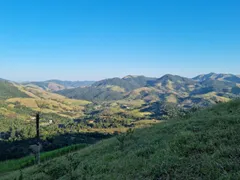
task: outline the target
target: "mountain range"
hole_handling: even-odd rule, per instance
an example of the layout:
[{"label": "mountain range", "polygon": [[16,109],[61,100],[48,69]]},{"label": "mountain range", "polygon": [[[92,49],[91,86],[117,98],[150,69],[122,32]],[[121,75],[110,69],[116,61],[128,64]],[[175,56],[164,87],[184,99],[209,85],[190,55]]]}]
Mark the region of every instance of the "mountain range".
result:
[{"label": "mountain range", "polygon": [[[116,78],[106,79],[99,81],[71,81],[51,80],[39,82],[26,82],[21,84],[22,86],[31,88],[37,88],[62,95],[72,99],[78,99],[90,101],[103,101],[126,100],[144,100],[146,103],[160,101],[176,103],[182,106],[189,107],[195,104],[202,106],[204,106],[218,102],[224,102],[237,97],[240,95],[240,79],[239,75],[210,73],[208,74],[199,75],[193,78],[188,78],[175,75],[167,74],[159,78],[155,78],[142,76],[135,76],[129,75],[122,78]],[[0,79],[0,97],[27,97],[28,95],[21,91],[14,85],[15,83]]]},{"label": "mountain range", "polygon": [[146,102],[163,101],[171,102],[181,104],[184,106],[190,106],[194,103],[201,105],[218,102],[227,101],[240,95],[240,77],[236,75],[230,74],[222,74],[210,73],[208,74],[200,75],[193,78],[189,78],[183,77],[176,75],[167,74],[159,78],[153,78],[142,76],[127,76],[123,78],[117,78],[107,79],[93,83],[92,85],[85,87],[79,87],[55,92],[70,98],[87,100],[92,101],[104,101],[125,99],[130,100],[142,99]]}]

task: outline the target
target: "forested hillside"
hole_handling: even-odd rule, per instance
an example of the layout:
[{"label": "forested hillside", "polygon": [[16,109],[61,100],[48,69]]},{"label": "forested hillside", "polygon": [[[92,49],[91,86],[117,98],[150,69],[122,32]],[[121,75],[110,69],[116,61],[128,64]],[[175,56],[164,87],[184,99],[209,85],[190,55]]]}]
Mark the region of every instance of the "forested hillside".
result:
[{"label": "forested hillside", "polygon": [[121,79],[122,78],[117,78],[107,79],[100,81],[96,82],[91,86],[96,87],[101,87],[112,86],[116,86],[122,88],[123,88],[124,91],[129,91],[146,86],[150,84],[155,80],[156,80],[156,78],[152,78],[143,76],[133,76],[129,75],[127,76],[126,76]]},{"label": "forested hillside", "polygon": [[29,97],[24,93],[22,92],[16,87],[11,83],[5,80],[0,80],[0,100],[3,99],[5,99],[17,97]]},{"label": "forested hillside", "polygon": [[71,89],[59,91],[57,93],[61,94],[70,98],[81,99],[93,101],[103,101],[116,100],[123,99],[126,91],[127,92],[132,91],[132,90],[146,86],[151,83],[157,78],[152,78],[141,76],[127,76],[123,78],[117,78],[107,79],[100,81],[96,82],[89,87],[82,87]]}]

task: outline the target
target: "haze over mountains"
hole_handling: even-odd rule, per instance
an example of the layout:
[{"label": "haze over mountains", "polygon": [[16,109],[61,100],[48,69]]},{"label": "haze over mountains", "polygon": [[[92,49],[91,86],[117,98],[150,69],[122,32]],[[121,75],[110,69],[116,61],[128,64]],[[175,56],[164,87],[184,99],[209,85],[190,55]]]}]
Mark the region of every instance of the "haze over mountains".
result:
[{"label": "haze over mountains", "polygon": [[[126,100],[135,100],[140,99],[146,102],[163,101],[175,103],[185,106],[190,106],[196,103],[204,106],[210,103],[211,104],[220,101],[227,101],[238,96],[240,93],[240,79],[239,75],[210,73],[199,75],[193,78],[188,78],[175,75],[167,74],[159,78],[155,78],[142,76],[135,76],[129,75],[122,78],[116,78],[106,79],[99,81],[69,81],[53,80],[34,82],[28,82],[22,83],[23,86],[28,87],[36,87],[48,91],[60,94],[73,99],[79,99],[91,101],[109,101],[125,99]],[[6,80],[1,79],[1,94],[7,94],[11,93],[14,98],[17,94],[17,88],[11,85],[11,92],[6,88],[6,84],[11,83]]]},{"label": "haze over mountains", "polygon": [[54,80],[49,80],[45,81],[35,81],[22,83],[25,85],[30,86],[34,85],[39,87],[45,90],[54,91],[56,91],[66,89],[80,87],[88,86],[94,83],[94,81],[70,81]]}]

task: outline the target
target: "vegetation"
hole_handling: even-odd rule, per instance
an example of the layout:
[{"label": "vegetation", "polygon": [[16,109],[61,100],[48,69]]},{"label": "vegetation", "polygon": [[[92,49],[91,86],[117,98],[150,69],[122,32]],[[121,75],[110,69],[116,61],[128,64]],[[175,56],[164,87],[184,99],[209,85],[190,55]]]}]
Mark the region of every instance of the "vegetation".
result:
[{"label": "vegetation", "polygon": [[[35,135],[35,121],[34,117],[37,111],[41,110],[41,115],[40,128],[42,143],[44,146],[43,151],[47,151],[59,148],[73,144],[84,143],[90,144],[110,136],[104,132],[101,134],[95,131],[88,131],[88,127],[87,124],[82,126],[74,124],[74,115],[78,117],[82,116],[82,107],[90,102],[75,100],[69,100],[65,98],[49,100],[34,98],[12,98],[5,101],[4,100],[0,101],[0,124],[1,122],[0,131],[0,160],[19,158],[29,155],[29,146],[36,143],[34,139]],[[57,103],[56,107],[52,107],[53,103]],[[71,110],[71,112],[67,111]],[[76,110],[77,114],[75,114]]]},{"label": "vegetation", "polygon": [[58,91],[58,93],[68,97],[71,98],[79,99],[83,99],[91,101],[101,101],[116,100],[123,99],[124,97],[124,91],[128,92],[133,90],[139,88],[146,86],[156,79],[142,76],[127,76],[123,78],[117,78],[107,79],[100,81],[96,82],[89,87],[81,88],[70,89],[66,90]]},{"label": "vegetation", "polygon": [[[124,135],[105,140],[77,152],[60,157],[37,166],[22,170],[22,174],[25,179],[240,179],[239,158],[239,135],[240,121],[239,117],[240,113],[240,101],[236,100],[225,104],[220,104],[208,109],[197,111],[186,117],[176,118],[151,127],[128,132]],[[13,179],[19,177],[21,173],[17,171],[2,177],[2,179]]]},{"label": "vegetation", "polygon": [[60,91],[56,92],[62,95],[66,96],[73,99],[81,99],[91,101],[96,101],[113,100],[118,100],[123,98],[123,94],[121,92],[112,90],[111,88],[94,87],[90,86],[92,87],[86,87],[82,88],[82,87]]},{"label": "vegetation", "polygon": [[[35,163],[35,159],[33,155],[31,156],[29,156],[15,160],[11,160],[5,161],[0,162],[0,174],[3,173],[20,169],[30,166],[34,165]],[[49,160],[53,159],[53,158],[61,156],[71,152],[76,151],[83,148],[87,147],[87,144],[75,144],[77,145],[73,145],[62,148],[55,150],[41,153],[40,158],[40,159],[42,163]]]},{"label": "vegetation", "polygon": [[155,118],[163,120],[171,119],[175,117],[182,117],[186,116],[190,111],[191,113],[191,108],[190,110],[186,110],[178,106],[174,103],[167,103],[169,102],[164,103],[158,102],[154,102],[156,103],[151,103],[147,108],[142,110],[143,111],[147,111],[154,112],[151,115],[152,118]]},{"label": "vegetation", "polygon": [[108,85],[111,85],[121,87],[127,91],[130,91],[138,88],[143,87],[147,85],[156,79],[157,78],[152,78],[141,76],[130,76],[130,75],[120,79],[122,78],[117,78],[107,79],[100,81],[96,82],[91,86],[96,87],[104,87]]},{"label": "vegetation", "polygon": [[226,81],[236,83],[240,83],[240,77],[238,75],[228,74],[224,74],[208,73],[210,74],[206,74],[200,75],[192,79],[199,81],[211,80],[215,80]]},{"label": "vegetation", "polygon": [[65,89],[81,87],[86,86],[88,86],[94,83],[94,81],[69,81],[53,80],[47,80],[49,81],[35,82],[28,82],[24,83],[24,85],[31,86],[36,86],[42,88],[43,90],[56,91]]},{"label": "vegetation", "polygon": [[[200,100],[196,103],[200,106],[205,106],[209,104],[214,104],[218,101],[225,102],[227,98],[231,99],[239,96],[239,80],[240,78],[234,75],[218,74],[211,74],[207,75],[201,75],[196,77],[192,79],[168,74],[158,79],[154,78],[150,78],[142,76],[128,76],[121,79],[117,78],[108,79],[96,82],[89,87],[81,88],[75,88],[56,92],[70,98],[81,99],[92,101],[98,101],[127,100],[138,100],[140,99],[146,102],[151,102],[162,101],[173,102],[178,104],[184,107],[188,107],[196,104],[195,97]],[[205,95],[211,93],[217,93],[214,97],[210,97],[210,95],[207,99]]]},{"label": "vegetation", "polygon": [[[82,100],[69,99],[59,95],[34,87],[16,85],[15,87],[30,96],[26,98],[18,97],[8,99],[0,101],[0,120],[1,124],[0,131],[0,144],[2,148],[0,150],[0,160],[5,160],[24,157],[29,155],[29,146],[36,143],[34,139],[35,133],[35,121],[34,117],[37,111],[41,111],[40,131],[43,147],[43,151],[48,151],[74,144],[82,143],[91,144],[108,137],[115,133],[124,132],[130,127],[142,127],[142,125],[147,125],[147,123],[134,123],[135,121],[142,120],[146,120],[148,112],[140,112],[140,109],[143,104],[143,101],[127,101],[99,103],[93,103]],[[157,123],[154,121],[148,120],[149,124]]]},{"label": "vegetation", "polygon": [[[216,79],[216,75],[208,76],[198,79],[191,79],[173,75],[166,75],[158,79],[139,76],[128,76],[121,79],[117,78],[109,79],[97,82],[88,87],[73,88],[59,92],[68,93],[67,97],[76,98],[90,99],[90,101],[79,99],[70,99],[58,94],[44,90],[38,86],[29,84],[25,85],[10,83],[4,80],[0,81],[5,85],[0,86],[0,92],[5,92],[0,100],[0,160],[2,161],[26,157],[27,160],[30,153],[29,146],[36,144],[35,138],[35,121],[34,117],[37,111],[41,111],[40,129],[42,149],[44,153],[78,144],[93,144],[99,141],[113,136],[119,135],[116,140],[120,147],[120,151],[123,151],[133,137],[135,143],[140,143],[134,136],[140,137],[145,130],[134,130],[137,128],[145,128],[157,124],[169,124],[164,121],[170,121],[169,127],[173,121],[170,119],[178,119],[180,123],[188,122],[188,119],[194,119],[198,114],[191,115],[192,113],[203,107],[210,107],[214,104],[221,102],[227,102],[235,98],[239,97],[239,83],[233,75],[220,75]],[[10,170],[13,166],[13,169],[25,167],[27,161],[23,159],[22,162],[23,166],[15,166],[9,165]],[[215,114],[208,114],[210,110],[205,110],[209,116],[207,119],[215,118]],[[218,110],[214,110],[217,114],[216,117],[220,117]],[[6,91],[9,86],[14,90]],[[199,119],[204,119],[202,113]],[[111,147],[116,150],[114,143]],[[180,132],[173,130],[174,134]],[[157,125],[161,130],[162,125]],[[25,172],[21,172],[23,178]],[[165,137],[163,132],[160,136]],[[75,157],[68,156],[73,160]],[[183,129],[179,129],[179,131],[186,131]],[[136,148],[133,142],[133,149]],[[76,172],[72,168],[71,171]],[[226,108],[227,105],[222,105]]]},{"label": "vegetation", "polygon": [[[29,155],[29,146],[35,144],[36,142],[34,138],[35,136],[35,119],[32,120],[31,113],[33,116],[36,112],[31,109],[26,107],[19,104],[15,105],[15,107],[8,109],[9,105],[4,103],[0,105],[0,110],[4,110],[3,112],[7,114],[0,114],[0,120],[1,124],[0,129],[0,160],[5,160],[19,158]],[[41,134],[41,142],[43,145],[43,151],[48,151],[67,146],[80,143],[91,144],[96,142],[102,139],[110,137],[109,133],[100,132],[86,131],[88,126],[76,126],[71,118],[64,117],[60,116],[54,113],[42,113],[41,116],[40,130]],[[50,119],[55,121],[49,124],[49,122]]]},{"label": "vegetation", "polygon": [[0,100],[2,99],[6,99],[16,97],[29,97],[24,93],[22,92],[16,87],[11,83],[7,81],[3,80],[0,80]]},{"label": "vegetation", "polygon": [[26,86],[17,86],[18,89],[25,93],[30,97],[28,98],[11,98],[6,100],[6,102],[12,104],[19,103],[24,106],[28,107],[36,111],[40,111],[44,113],[55,113],[61,116],[71,118],[79,117],[83,115],[84,106],[92,102],[81,100],[69,99],[63,96],[43,90],[39,88]]}]

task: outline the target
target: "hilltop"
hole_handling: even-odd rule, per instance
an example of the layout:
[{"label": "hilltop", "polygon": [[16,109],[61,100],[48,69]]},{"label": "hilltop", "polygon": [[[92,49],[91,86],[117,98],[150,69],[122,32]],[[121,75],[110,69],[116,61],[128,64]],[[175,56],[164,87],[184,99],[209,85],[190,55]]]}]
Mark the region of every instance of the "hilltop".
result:
[{"label": "hilltop", "polygon": [[49,161],[38,166],[35,166],[22,170],[22,174],[18,171],[13,172],[2,178],[3,180],[14,179],[21,176],[25,179],[92,179],[153,179],[240,179],[239,157],[240,135],[239,136],[240,120],[240,101],[236,100],[228,103],[222,103],[213,107],[195,112],[181,118],[180,117],[166,121],[148,128],[135,130],[101,142],[73,153]]},{"label": "hilltop", "polygon": [[195,80],[201,81],[210,80],[214,80],[227,81],[236,83],[240,83],[240,77],[238,75],[228,74],[224,74],[220,73],[220,74],[215,73],[211,72],[213,73],[199,75],[193,78]]}]

